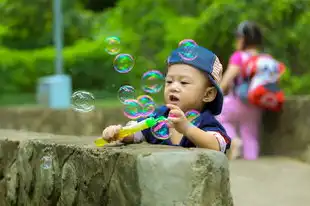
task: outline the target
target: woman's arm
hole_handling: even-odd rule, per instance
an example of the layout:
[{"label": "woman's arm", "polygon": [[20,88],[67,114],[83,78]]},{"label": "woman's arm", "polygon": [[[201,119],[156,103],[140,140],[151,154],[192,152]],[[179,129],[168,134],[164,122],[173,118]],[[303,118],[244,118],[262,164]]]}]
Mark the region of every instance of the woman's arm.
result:
[{"label": "woman's arm", "polygon": [[229,60],[228,67],[224,75],[220,84],[220,86],[225,95],[226,94],[227,94],[229,90],[231,85],[232,85],[233,81],[239,73],[242,63],[242,53],[241,51],[237,51],[233,53]]},{"label": "woman's arm", "polygon": [[227,94],[233,81],[237,76],[239,74],[240,68],[239,66],[233,64],[229,64],[227,69],[226,72],[225,72],[221,82],[220,85],[221,88],[225,95],[226,94]]}]

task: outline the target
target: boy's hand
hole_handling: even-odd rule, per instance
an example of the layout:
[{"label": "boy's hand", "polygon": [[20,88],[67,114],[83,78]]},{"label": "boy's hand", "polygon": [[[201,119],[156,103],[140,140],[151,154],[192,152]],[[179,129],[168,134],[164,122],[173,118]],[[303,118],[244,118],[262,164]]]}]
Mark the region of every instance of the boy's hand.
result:
[{"label": "boy's hand", "polygon": [[112,125],[110,126],[109,126],[103,130],[102,134],[102,138],[107,141],[109,142],[116,141],[120,130],[123,127],[120,125]]},{"label": "boy's hand", "polygon": [[178,132],[184,135],[186,135],[185,134],[187,130],[190,125],[190,123],[187,119],[184,113],[178,106],[170,104],[165,105],[170,109],[170,111],[168,117],[169,123],[169,127],[175,128]]}]

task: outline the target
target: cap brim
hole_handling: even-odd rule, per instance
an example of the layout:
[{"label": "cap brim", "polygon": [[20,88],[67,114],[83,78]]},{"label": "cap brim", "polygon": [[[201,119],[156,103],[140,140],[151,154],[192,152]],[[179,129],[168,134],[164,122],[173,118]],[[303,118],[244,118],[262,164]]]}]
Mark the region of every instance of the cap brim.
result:
[{"label": "cap brim", "polygon": [[218,84],[215,81],[212,77],[208,75],[210,80],[215,88],[217,89],[217,94],[215,98],[212,102],[208,103],[208,110],[214,115],[219,115],[221,113],[223,105],[223,100],[224,96],[222,91]]}]

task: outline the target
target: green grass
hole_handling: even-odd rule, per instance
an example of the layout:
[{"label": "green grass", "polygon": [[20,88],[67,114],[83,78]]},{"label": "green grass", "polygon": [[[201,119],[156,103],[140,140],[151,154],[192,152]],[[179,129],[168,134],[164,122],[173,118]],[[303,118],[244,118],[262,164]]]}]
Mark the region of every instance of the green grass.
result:
[{"label": "green grass", "polygon": [[108,99],[104,100],[98,100],[95,102],[95,106],[97,107],[108,108],[118,108],[122,106],[122,105],[118,99]]},{"label": "green grass", "polygon": [[[0,95],[0,107],[17,107],[21,106],[26,107],[37,107],[39,106],[36,101],[36,97],[35,94],[3,94],[5,95]],[[112,98],[110,97],[106,99],[96,99],[95,102],[95,106],[97,107],[112,108],[116,108],[121,106],[121,104],[117,98]]]},{"label": "green grass", "polygon": [[35,95],[33,94],[1,94],[0,97],[0,107],[14,106],[18,106],[22,105],[26,106],[27,105],[35,105],[36,103]]}]

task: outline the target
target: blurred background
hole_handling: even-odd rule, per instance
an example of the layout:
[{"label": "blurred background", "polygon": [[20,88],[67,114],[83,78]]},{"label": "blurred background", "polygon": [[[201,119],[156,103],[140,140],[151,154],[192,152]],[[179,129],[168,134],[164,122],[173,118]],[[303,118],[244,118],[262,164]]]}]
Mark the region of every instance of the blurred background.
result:
[{"label": "blurred background", "polygon": [[[251,20],[257,22],[263,30],[265,51],[286,64],[287,70],[280,82],[287,95],[304,95],[310,93],[310,0],[64,0],[60,1],[62,6],[61,12],[54,8],[56,0],[0,0],[0,108],[0,121],[1,129],[14,129],[83,136],[98,136],[105,126],[126,121],[120,111],[121,103],[118,98],[118,89],[124,85],[131,85],[137,89],[137,93],[142,93],[141,78],[144,73],[150,70],[158,70],[165,74],[166,67],[165,62],[170,52],[184,39],[191,39],[216,53],[226,69],[230,55],[234,52],[235,32],[237,25],[244,20]],[[232,161],[231,170],[233,194],[238,206],[259,205],[301,205],[309,205],[309,167],[290,160],[271,157],[252,162]],[[268,121],[263,137],[265,147],[277,155],[298,156],[299,159],[310,161],[309,126],[308,101],[296,101],[287,105],[285,115],[264,118]],[[81,113],[73,112],[64,113],[46,110],[28,110],[29,107],[39,108],[37,102],[37,85],[42,77],[54,75],[58,68],[56,62],[57,53],[55,47],[56,41],[62,46],[63,72],[72,78],[72,92],[82,90],[90,92],[95,99],[96,112]],[[117,72],[113,67],[114,55],[106,51],[106,41],[108,37],[119,38],[121,53],[130,54],[135,60],[135,67],[128,73]],[[63,26],[63,42],[59,38],[55,38],[55,22]],[[151,95],[158,104],[161,100],[161,92]],[[53,97],[57,99],[62,89],[58,88]],[[5,136],[17,136],[13,134],[1,132]],[[24,110],[19,110],[20,106],[28,108]],[[249,193],[249,188],[255,188]]]},{"label": "blurred background", "polygon": [[[73,91],[82,89],[93,93],[96,99],[96,104],[108,106],[118,104],[117,97],[117,91],[121,85],[129,84],[139,88],[142,74],[151,69],[165,71],[165,61],[170,51],[178,46],[179,42],[184,39],[194,39],[198,44],[208,48],[216,53],[225,66],[230,55],[234,50],[234,32],[238,24],[244,20],[254,20],[262,27],[264,33],[266,50],[288,66],[288,70],[283,78],[281,83],[287,94],[292,95],[306,94],[310,92],[310,54],[309,50],[310,46],[310,4],[308,0],[262,0],[258,1],[246,0],[130,0],[67,0],[62,2],[64,40],[63,59],[64,72],[72,77]],[[32,105],[37,101],[35,96],[37,82],[40,77],[54,74],[55,68],[55,52],[53,36],[53,0],[0,0],[0,106],[15,105]],[[135,59],[135,68],[127,74],[121,74],[115,71],[112,64],[114,56],[104,51],[104,40],[110,36],[114,36],[119,38],[121,42],[121,52],[131,54]]]}]

